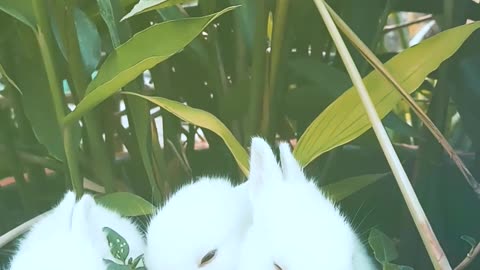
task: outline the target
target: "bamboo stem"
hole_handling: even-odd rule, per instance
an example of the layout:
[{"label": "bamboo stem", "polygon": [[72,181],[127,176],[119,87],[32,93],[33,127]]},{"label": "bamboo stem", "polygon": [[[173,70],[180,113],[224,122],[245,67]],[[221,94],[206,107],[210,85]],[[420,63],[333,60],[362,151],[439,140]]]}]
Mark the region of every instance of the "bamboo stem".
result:
[{"label": "bamboo stem", "polygon": [[323,0],[314,0],[317,7],[336,46],[363,104],[378,140],[395,177],[406,203],[428,252],[435,269],[450,270],[451,267],[433,231],[404,170],[382,123],[368,94],[368,92],[348,50],[326,6]]}]

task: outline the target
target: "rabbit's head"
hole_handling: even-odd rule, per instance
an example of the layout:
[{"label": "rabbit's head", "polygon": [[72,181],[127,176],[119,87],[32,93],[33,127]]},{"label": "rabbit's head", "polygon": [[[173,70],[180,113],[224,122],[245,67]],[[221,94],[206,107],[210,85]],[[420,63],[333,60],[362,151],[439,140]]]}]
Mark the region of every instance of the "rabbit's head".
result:
[{"label": "rabbit's head", "polygon": [[102,231],[103,227],[109,227],[114,229],[127,239],[131,249],[131,254],[137,253],[139,255],[143,253],[144,243],[141,235],[136,226],[126,219],[96,204],[91,195],[84,195],[77,204],[74,192],[68,192],[60,203],[44,217],[36,223],[21,241],[17,251],[10,264],[10,270],[28,270],[32,269],[45,270],[62,270],[66,269],[77,270],[106,270],[107,267],[103,259],[115,260],[109,252],[108,242],[105,235]]},{"label": "rabbit's head", "polygon": [[145,255],[145,263],[148,270],[192,270],[196,269],[215,270],[230,270],[235,268],[241,242],[250,223],[249,206],[247,196],[231,185],[230,181],[220,178],[209,178],[205,177],[183,187],[173,195],[152,219],[147,232],[147,247]]},{"label": "rabbit's head", "polygon": [[361,246],[351,227],[332,202],[327,199],[318,189],[315,184],[306,178],[300,166],[294,158],[287,143],[280,143],[280,152],[281,168],[277,162],[274,154],[268,144],[260,138],[253,138],[251,148],[250,175],[247,183],[249,191],[253,214],[253,223],[245,239],[239,264],[239,270],[291,270],[314,269],[345,270],[374,269],[367,266],[362,268],[357,267],[355,262],[357,250]]}]

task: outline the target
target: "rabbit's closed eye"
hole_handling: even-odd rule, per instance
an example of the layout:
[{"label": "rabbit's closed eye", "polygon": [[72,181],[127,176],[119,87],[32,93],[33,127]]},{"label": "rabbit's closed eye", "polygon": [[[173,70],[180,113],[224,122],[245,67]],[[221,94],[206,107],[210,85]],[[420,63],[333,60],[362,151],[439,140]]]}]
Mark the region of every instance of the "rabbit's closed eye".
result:
[{"label": "rabbit's closed eye", "polygon": [[282,267],[281,267],[276,263],[274,263],[275,270],[283,270]]},{"label": "rabbit's closed eye", "polygon": [[216,250],[212,250],[207,253],[202,259],[200,263],[199,267],[203,267],[204,266],[213,260],[216,254],[217,250],[215,249]]}]

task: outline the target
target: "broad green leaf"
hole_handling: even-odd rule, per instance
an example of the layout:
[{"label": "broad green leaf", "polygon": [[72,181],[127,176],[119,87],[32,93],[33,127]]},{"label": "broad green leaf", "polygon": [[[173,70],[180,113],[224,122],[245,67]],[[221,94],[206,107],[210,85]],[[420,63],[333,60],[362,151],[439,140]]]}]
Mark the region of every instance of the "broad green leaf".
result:
[{"label": "broad green leaf", "polygon": [[220,120],[210,113],[199,109],[193,108],[176,101],[174,101],[160,97],[153,97],[141,95],[136,93],[124,92],[124,94],[137,96],[147,100],[157,105],[184,120],[200,127],[208,129],[215,133],[222,138],[236,160],[240,168],[245,175],[248,175],[248,154],[231,132]]},{"label": "broad green leaf", "polygon": [[[15,47],[13,52],[20,56],[18,62],[11,66],[4,68],[12,68],[6,71],[10,74],[18,74],[15,78],[17,84],[23,92],[21,98],[26,115],[32,126],[35,135],[40,143],[45,146],[50,155],[61,161],[65,161],[65,155],[63,141],[61,140],[63,131],[59,124],[55,121],[56,117],[53,100],[50,94],[48,80],[35,36],[26,26],[19,25],[17,29],[20,38],[16,41],[19,45]],[[72,132],[72,143],[78,145],[81,139],[81,130],[79,124],[76,122]]]},{"label": "broad green leaf", "polygon": [[[368,130],[371,126],[356,90],[353,86],[343,94],[321,113],[310,125],[300,139],[294,153],[296,157],[302,165],[306,165],[322,154],[330,150],[353,140]],[[388,61],[385,66],[404,88],[411,93],[419,87],[427,75],[438,67],[441,63],[452,55],[470,35],[474,31],[480,27],[480,23],[473,23],[447,30],[428,39],[416,46],[405,50]],[[378,71],[373,71],[363,79],[367,89],[380,117],[386,116],[401,99],[400,95],[388,81]]]},{"label": "broad green leaf", "polygon": [[0,10],[1,10],[20,21],[31,28],[34,31],[36,31],[36,22],[32,7],[32,4],[30,0],[2,0],[0,3]]},{"label": "broad green leaf", "polygon": [[103,232],[105,233],[112,256],[117,259],[124,263],[126,262],[129,252],[129,246],[127,242],[122,236],[112,229],[108,227],[104,227]]},{"label": "broad green leaf", "polygon": [[368,239],[369,244],[373,250],[375,257],[377,261],[383,264],[388,263],[398,258],[398,253],[395,246],[394,242],[384,233],[377,229],[373,228],[370,232]]},{"label": "broad green leaf", "polygon": [[322,187],[322,190],[326,193],[335,201],[340,201],[353,194],[368,186],[369,185],[374,183],[391,173],[385,173],[383,174],[370,174],[357,176],[348,178]]},{"label": "broad green leaf", "polygon": [[193,0],[140,0],[132,9],[129,13],[124,16],[121,20],[122,21],[129,18],[142,13],[158,9],[165,8],[171,6],[188,2],[193,2]]},{"label": "broad green leaf", "polygon": [[129,217],[134,216],[149,215],[154,213],[156,208],[152,204],[140,197],[134,194],[126,192],[115,192],[117,193],[112,193],[96,198],[96,201],[102,205],[112,210],[117,212],[123,216]]},{"label": "broad green leaf", "polygon": [[4,77],[5,77],[5,78],[8,82],[9,83],[21,94],[23,94],[22,92],[15,82],[9,77],[4,68],[0,63],[0,75]]},{"label": "broad green leaf", "polygon": [[73,112],[66,116],[65,120],[65,124],[69,124],[77,120],[85,113],[115,93],[121,88],[141,74],[145,70],[149,69],[180,51],[187,45],[213,20],[223,14],[235,8],[236,7],[229,7],[217,13],[202,17],[184,19],[162,23],[150,27],[138,33],[125,43],[114,50],[107,58],[104,63],[100,68],[97,76],[89,85],[87,89],[87,96],[81,101]]}]

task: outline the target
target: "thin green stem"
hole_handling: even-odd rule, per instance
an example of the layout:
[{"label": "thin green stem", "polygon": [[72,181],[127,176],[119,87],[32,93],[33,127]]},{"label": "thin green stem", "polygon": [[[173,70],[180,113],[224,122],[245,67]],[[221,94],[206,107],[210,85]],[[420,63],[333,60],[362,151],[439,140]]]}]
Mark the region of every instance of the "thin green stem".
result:
[{"label": "thin green stem", "polygon": [[452,269],[438,241],[420,204],[412,186],[387,134],[376,111],[373,103],[364,84],[357,68],[323,0],[314,0],[315,3],[322,17],[344,63],[350,77],[357,90],[381,147],[399,186],[401,192],[414,221],[434,266],[438,270],[443,269],[447,270]]},{"label": "thin green stem", "polygon": [[[49,83],[50,95],[53,101],[55,110],[56,120],[60,128],[63,129],[63,119],[65,115],[65,105],[60,84],[59,86],[60,80],[56,72],[53,60],[53,36],[49,21],[50,16],[49,16],[46,5],[46,1],[42,0],[33,0],[32,5],[37,24],[36,35]],[[83,182],[80,176],[77,160],[77,147],[71,139],[71,135],[67,138],[61,138],[64,142],[65,153],[67,161],[71,181],[78,198],[83,195]],[[71,134],[71,127],[66,127],[64,131],[67,135]]]},{"label": "thin green stem", "polygon": [[290,2],[287,0],[281,0],[276,3],[275,13],[273,19],[273,29],[271,47],[271,52],[266,90],[263,99],[262,114],[263,114],[260,126],[261,134],[265,137],[270,139],[273,134],[272,130],[272,123],[275,110],[275,93],[277,86],[278,77],[283,61],[285,41],[286,27],[288,11]]},{"label": "thin green stem", "polygon": [[245,124],[246,130],[245,135],[246,141],[249,141],[249,138],[256,133],[259,126],[260,108],[262,100],[262,96],[265,90],[265,86],[266,82],[265,78],[266,68],[267,31],[268,9],[266,0],[256,0],[256,6],[255,10],[256,14],[256,28],[254,36],[253,53],[253,62],[251,78],[252,77],[250,92],[250,98],[247,123]]},{"label": "thin green stem", "polygon": [[[97,110],[93,110],[84,116],[84,121],[87,134],[87,140],[92,160],[91,162],[96,178],[103,182],[106,192],[112,192],[115,190],[114,185],[114,171],[106,145],[102,137],[102,133],[98,121],[99,117]],[[74,19],[74,7],[71,1],[59,1],[60,9],[65,11],[65,28],[66,30],[64,42],[67,51],[68,65],[73,84],[73,90],[80,99],[83,98],[86,89],[90,80],[83,63]]]}]

